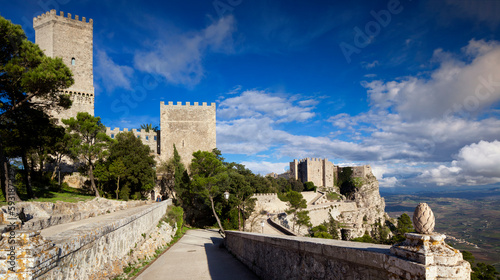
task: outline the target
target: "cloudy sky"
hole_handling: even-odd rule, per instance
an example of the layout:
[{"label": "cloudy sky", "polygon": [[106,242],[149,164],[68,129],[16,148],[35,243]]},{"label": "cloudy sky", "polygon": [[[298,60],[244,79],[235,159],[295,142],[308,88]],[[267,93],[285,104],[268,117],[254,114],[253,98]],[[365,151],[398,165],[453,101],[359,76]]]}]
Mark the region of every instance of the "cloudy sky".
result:
[{"label": "cloudy sky", "polygon": [[284,172],[293,158],[316,157],[326,158],[338,165],[371,164],[384,190],[403,190],[418,187],[471,187],[500,184],[500,1],[488,0],[288,1],[233,0],[197,1],[74,1],[69,0],[21,1],[1,1],[0,14],[23,27],[30,40],[34,41],[32,17],[50,9],[94,19],[94,79],[96,95],[95,115],[102,117],[105,126],[135,128],[145,123],[159,124],[160,101],[217,102],[217,145],[228,161],[241,162],[257,173]]}]

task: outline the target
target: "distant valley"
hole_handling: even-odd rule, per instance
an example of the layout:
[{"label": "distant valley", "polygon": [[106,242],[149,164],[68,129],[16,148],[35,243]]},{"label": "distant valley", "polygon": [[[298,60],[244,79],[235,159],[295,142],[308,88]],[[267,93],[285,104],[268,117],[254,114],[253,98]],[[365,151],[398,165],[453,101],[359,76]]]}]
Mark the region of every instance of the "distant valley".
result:
[{"label": "distant valley", "polygon": [[500,188],[496,188],[469,190],[463,191],[459,190],[442,192],[421,192],[408,195],[402,194],[389,194],[381,191],[381,195],[385,198],[386,203],[386,207],[385,211],[393,218],[398,217],[405,212],[412,216],[414,210],[418,203],[423,202],[429,204],[436,218],[436,232],[443,233],[448,236],[446,242],[455,248],[472,252],[476,258],[476,262],[485,262],[493,265],[500,271]]}]

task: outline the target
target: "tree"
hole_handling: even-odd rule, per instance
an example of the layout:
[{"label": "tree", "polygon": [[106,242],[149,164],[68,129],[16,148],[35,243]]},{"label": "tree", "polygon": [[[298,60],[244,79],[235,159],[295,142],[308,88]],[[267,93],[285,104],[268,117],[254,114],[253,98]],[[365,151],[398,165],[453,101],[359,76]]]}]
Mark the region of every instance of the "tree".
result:
[{"label": "tree", "polygon": [[155,131],[155,132],[159,130],[158,126],[153,127],[153,125],[151,124],[141,124],[141,130],[145,130],[147,132],[151,131]]},{"label": "tree", "polygon": [[251,171],[245,168],[244,165],[233,163],[229,163],[227,167],[229,180],[229,184],[228,188],[231,194],[230,199],[230,204],[235,204],[238,212],[238,230],[242,231],[242,222],[243,224],[243,231],[244,229],[245,221],[249,216],[253,212],[256,199],[251,198],[255,191],[251,186],[246,177],[253,175]]},{"label": "tree", "polygon": [[298,227],[298,231],[300,232],[301,225],[302,226],[310,227],[311,225],[310,219],[309,214],[308,216],[309,211],[302,210],[295,213],[296,224],[300,227]]},{"label": "tree", "polygon": [[0,16],[0,114],[0,119],[5,119],[13,112],[28,103],[36,109],[58,107],[68,108],[72,105],[69,96],[60,94],[61,90],[70,86],[74,83],[71,72],[67,66],[63,63],[61,58],[52,58],[45,56],[38,46],[28,40],[20,25],[16,25]]},{"label": "tree", "polygon": [[[293,226],[293,231],[295,228],[295,224],[299,223],[298,222],[299,217],[298,216],[298,211],[299,213],[301,209],[303,209],[307,208],[307,202],[303,197],[301,193],[294,191],[290,191],[286,193],[285,198],[285,202],[286,200],[289,207],[289,209],[285,212],[290,215],[294,213],[294,218],[295,222]],[[300,213],[301,217],[305,215]],[[300,229],[300,224],[299,227]]]},{"label": "tree", "polygon": [[[108,159],[110,166],[114,164],[117,169],[121,169],[120,174],[120,182],[123,181],[122,186],[129,189],[132,194],[143,193],[150,190],[154,187],[156,174],[154,168],[156,164],[150,148],[146,145],[131,132],[123,132],[116,135],[115,140],[111,145],[109,149],[109,155]],[[121,161],[125,167],[124,170],[115,162]],[[113,175],[117,176],[118,172]]]},{"label": "tree", "polygon": [[[0,16],[0,130],[3,134],[0,138],[0,147],[1,181],[2,189],[6,195],[9,182],[9,169],[8,156],[15,156],[11,152],[28,152],[29,148],[21,146],[18,141],[12,141],[12,135],[24,128],[18,126],[18,122],[28,116],[29,110],[68,108],[72,105],[68,95],[58,94],[61,90],[72,85],[74,81],[70,69],[58,58],[52,58],[45,56],[38,46],[28,40],[21,26],[14,24]],[[29,189],[29,196],[33,195],[33,191]],[[25,181],[29,180],[29,176],[25,175]],[[24,162],[27,166],[26,156]],[[25,170],[30,169],[25,165]]]},{"label": "tree", "polygon": [[126,174],[127,170],[125,166],[125,165],[121,159],[116,160],[110,164],[109,168],[109,172],[111,176],[115,177],[117,180],[116,195],[116,199],[118,199],[119,194],[120,178],[122,178],[127,175]]},{"label": "tree", "polygon": [[94,180],[93,171],[95,161],[104,157],[106,149],[111,141],[111,138],[105,134],[105,127],[101,122],[99,117],[95,117],[85,112],[79,112],[76,118],[62,119],[63,123],[67,125],[67,129],[68,133],[71,133],[72,139],[71,138],[70,150],[74,158],[81,160],[87,169],[91,184],[92,189],[97,197],[100,196]]},{"label": "tree", "polygon": [[398,222],[397,227],[398,234],[403,235],[406,233],[412,232],[414,230],[413,228],[411,219],[408,214],[404,213],[398,218]]},{"label": "tree", "polygon": [[219,185],[228,179],[226,169],[222,163],[213,152],[202,151],[193,152],[193,158],[191,164],[191,170],[193,179],[192,183],[199,188],[199,194],[208,199],[210,203],[212,210],[221,231],[224,232],[221,222],[215,210],[214,198],[221,193]]}]

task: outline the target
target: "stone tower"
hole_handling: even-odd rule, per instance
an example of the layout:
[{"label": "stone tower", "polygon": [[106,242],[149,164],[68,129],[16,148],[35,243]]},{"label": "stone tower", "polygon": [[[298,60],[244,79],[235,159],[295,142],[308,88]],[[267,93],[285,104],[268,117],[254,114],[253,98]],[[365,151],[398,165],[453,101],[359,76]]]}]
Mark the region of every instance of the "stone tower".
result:
[{"label": "stone tower", "polygon": [[212,151],[216,146],[216,106],[214,102],[208,105],[204,101],[201,106],[195,101],[193,106],[188,102],[184,106],[180,101],[175,105],[169,101],[167,106],[161,101],[160,108],[160,122],[161,130],[160,135],[161,151],[160,158],[163,162],[173,157],[173,145],[174,143],[182,161],[187,168],[191,161],[193,152],[200,151]]},{"label": "stone tower", "polygon": [[33,26],[35,30],[35,41],[48,57],[60,57],[73,73],[74,83],[71,87],[64,90],[64,94],[69,94],[73,103],[70,109],[59,112],[50,112],[52,116],[58,119],[76,117],[77,112],[86,112],[94,116],[94,95],[93,72],[93,20],[91,19],[87,22],[85,16],[80,20],[77,14],[73,20],[69,12],[66,18],[62,10],[58,16],[55,9],[33,18]]}]

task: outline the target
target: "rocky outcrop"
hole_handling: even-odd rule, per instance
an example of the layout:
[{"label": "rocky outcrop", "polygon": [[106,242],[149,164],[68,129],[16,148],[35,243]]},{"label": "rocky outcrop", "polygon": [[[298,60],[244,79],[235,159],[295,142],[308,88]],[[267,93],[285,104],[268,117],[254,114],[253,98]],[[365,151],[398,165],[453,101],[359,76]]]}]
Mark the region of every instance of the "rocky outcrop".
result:
[{"label": "rocky outcrop", "polygon": [[370,173],[363,179],[364,183],[356,190],[353,201],[356,203],[356,209],[352,210],[344,211],[339,216],[334,218],[344,225],[344,234],[348,234],[351,238],[362,237],[366,231],[371,232],[373,231],[375,223],[379,222],[383,225],[386,219],[385,208],[385,200],[380,196],[378,180]]}]

